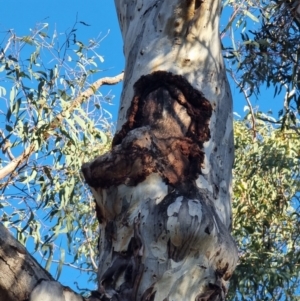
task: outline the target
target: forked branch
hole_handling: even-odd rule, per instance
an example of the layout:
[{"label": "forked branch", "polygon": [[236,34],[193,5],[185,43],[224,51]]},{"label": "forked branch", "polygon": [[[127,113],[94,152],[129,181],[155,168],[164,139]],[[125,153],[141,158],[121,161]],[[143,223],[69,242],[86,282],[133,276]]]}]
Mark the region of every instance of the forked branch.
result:
[{"label": "forked branch", "polygon": [[[71,105],[64,110],[55,117],[49,126],[49,130],[52,130],[56,128],[61,124],[64,119],[66,115],[72,113],[77,107],[81,105],[89,99],[101,86],[106,85],[113,85],[118,83],[123,80],[123,72],[118,75],[114,77],[107,77],[100,79],[95,82],[87,89],[72,101]],[[10,162],[4,167],[0,171],[0,180],[4,179],[7,176],[13,172],[16,168],[24,163],[30,156],[33,153],[37,150],[37,146],[32,143],[25,149],[21,155],[14,159]],[[50,136],[45,133],[44,137],[46,140]],[[37,127],[34,131],[36,132],[38,129]]]}]

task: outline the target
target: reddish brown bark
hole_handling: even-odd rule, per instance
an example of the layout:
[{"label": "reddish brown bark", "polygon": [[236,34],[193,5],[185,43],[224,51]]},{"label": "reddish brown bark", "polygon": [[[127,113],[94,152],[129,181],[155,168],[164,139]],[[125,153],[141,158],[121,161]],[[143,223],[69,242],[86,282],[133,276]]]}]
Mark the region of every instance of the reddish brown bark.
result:
[{"label": "reddish brown bark", "polygon": [[111,186],[120,184],[135,185],[141,182],[152,173],[157,173],[161,175],[167,184],[177,187],[183,187],[189,189],[188,183],[194,180],[200,174],[204,156],[202,149],[203,145],[210,137],[208,125],[212,110],[210,103],[200,92],[196,90],[181,76],[161,71],[143,77],[134,85],[135,95],[127,114],[128,120],[114,138],[111,152],[98,158],[94,161],[83,166],[83,173],[88,184],[93,187],[107,188]]}]

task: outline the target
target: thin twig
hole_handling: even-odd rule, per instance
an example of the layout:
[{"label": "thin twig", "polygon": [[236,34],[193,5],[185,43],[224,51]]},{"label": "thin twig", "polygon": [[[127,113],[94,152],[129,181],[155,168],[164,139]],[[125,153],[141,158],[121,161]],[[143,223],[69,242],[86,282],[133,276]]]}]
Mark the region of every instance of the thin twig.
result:
[{"label": "thin twig", "polygon": [[88,246],[90,253],[90,258],[92,265],[96,271],[98,269],[97,265],[94,259],[94,252],[90,242],[90,238],[88,236],[88,230],[89,230],[85,225],[83,230],[84,232],[84,233]]},{"label": "thin twig", "polygon": [[15,158],[11,151],[11,147],[10,149],[11,144],[9,140],[6,137],[3,131],[1,129],[0,131],[0,136],[2,137],[4,144],[3,142],[2,149],[3,153],[7,153],[8,156],[10,160],[14,160]]},{"label": "thin twig", "polygon": [[[83,272],[95,272],[95,270],[90,268],[82,268],[75,265],[67,262],[63,262],[62,265],[66,266],[79,270]],[[42,260],[48,261],[49,257],[44,256],[42,253],[42,252],[39,251],[39,254],[42,258]],[[57,263],[59,264],[60,262],[61,261],[52,259],[51,262],[53,263]]]},{"label": "thin twig", "polygon": [[231,27],[232,24],[237,14],[240,10],[245,1],[242,1],[238,6],[237,4],[237,9],[235,6],[234,11],[231,15],[226,27],[225,28],[221,33],[220,36],[221,41],[224,37],[229,27]]},{"label": "thin twig", "polygon": [[[278,121],[274,121],[267,118],[265,118],[260,116],[256,116],[257,119],[264,121],[271,122],[269,123],[276,124],[282,126],[282,122]],[[298,127],[296,126],[289,126],[289,129],[291,129],[295,131],[298,135],[300,135],[300,131]]]},{"label": "thin twig", "polygon": [[255,116],[251,102],[247,93],[243,86],[238,81],[232,72],[230,72],[230,74],[235,83],[240,87],[243,93],[249,108],[251,116],[252,122],[253,135],[253,139],[257,138],[256,137],[256,129]]},{"label": "thin twig", "polygon": [[8,40],[6,45],[4,49],[1,51],[0,55],[0,59],[2,59],[5,55],[6,52],[10,45],[12,40],[15,38],[15,34],[14,34],[10,31],[8,31],[12,34],[11,36]]}]

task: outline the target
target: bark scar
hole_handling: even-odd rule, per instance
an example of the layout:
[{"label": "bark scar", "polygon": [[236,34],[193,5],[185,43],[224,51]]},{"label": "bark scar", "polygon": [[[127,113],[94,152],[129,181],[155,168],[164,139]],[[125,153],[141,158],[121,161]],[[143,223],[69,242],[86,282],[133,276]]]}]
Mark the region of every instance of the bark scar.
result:
[{"label": "bark scar", "polygon": [[189,187],[188,183],[193,182],[201,172],[201,168],[204,160],[203,143],[210,139],[209,121],[212,113],[212,108],[210,103],[201,92],[192,87],[184,77],[163,71],[158,71],[142,77],[135,83],[134,88],[135,93],[127,113],[127,121],[113,139],[112,148],[110,152],[88,164],[83,165],[82,170],[88,184],[93,187],[106,188],[123,184],[134,186],[141,182],[152,173],[159,173],[166,183],[174,187]]}]

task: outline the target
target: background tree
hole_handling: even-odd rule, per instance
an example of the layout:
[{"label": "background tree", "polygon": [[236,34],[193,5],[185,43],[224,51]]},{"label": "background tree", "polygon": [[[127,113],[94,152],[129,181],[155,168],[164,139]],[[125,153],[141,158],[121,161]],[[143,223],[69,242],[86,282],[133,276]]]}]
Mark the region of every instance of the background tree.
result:
[{"label": "background tree", "polygon": [[231,281],[229,300],[297,300],[299,295],[299,226],[299,192],[300,188],[299,175],[299,133],[294,129],[281,129],[280,125],[275,126],[269,122],[261,121],[257,115],[256,124],[257,138],[253,139],[253,131],[250,113],[247,121],[235,121],[235,144],[234,189],[233,209],[234,221],[234,236],[239,245],[240,255],[240,262]]},{"label": "background tree", "polygon": [[[300,1],[248,1],[240,2],[230,1],[226,3],[233,8],[230,21],[223,31],[222,36],[230,35],[230,41],[224,42],[224,56],[228,58],[228,73],[245,97],[249,109],[248,124],[235,123],[236,150],[233,210],[235,218],[235,235],[240,246],[241,256],[238,268],[231,284],[231,299],[240,300],[296,300],[299,296],[299,239],[298,235],[299,229],[299,118],[299,27]],[[277,120],[272,116],[272,112],[263,113],[254,108],[251,101],[254,97],[261,99],[266,96],[270,104],[280,103]],[[262,90],[268,88],[268,92],[261,95]]]},{"label": "background tree", "polygon": [[[243,92],[247,91],[246,99],[254,93],[258,97],[262,87],[272,88],[273,97],[279,96],[282,100],[282,108],[279,112],[281,119],[282,127],[296,124],[296,117],[299,113],[300,104],[299,85],[299,66],[300,62],[299,53],[300,46],[299,42],[300,34],[299,28],[300,10],[300,1],[284,1],[278,0],[276,1],[245,1],[238,5],[233,1],[229,1],[233,7],[233,11],[231,20],[223,32],[223,36],[228,29],[232,32],[231,37],[231,43],[225,49],[225,55],[228,59],[229,72]],[[249,20],[244,16],[250,16],[257,24],[250,29],[249,26]],[[241,37],[242,41],[236,41],[237,36]],[[234,27],[239,30],[234,30]]]}]

